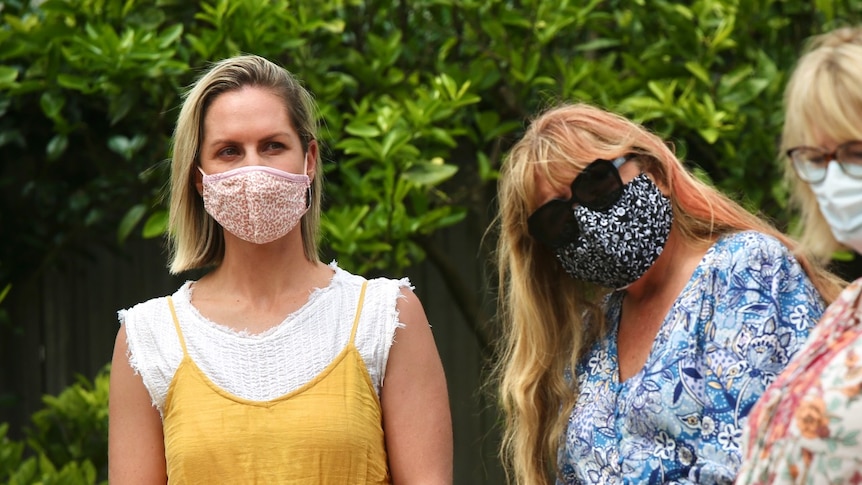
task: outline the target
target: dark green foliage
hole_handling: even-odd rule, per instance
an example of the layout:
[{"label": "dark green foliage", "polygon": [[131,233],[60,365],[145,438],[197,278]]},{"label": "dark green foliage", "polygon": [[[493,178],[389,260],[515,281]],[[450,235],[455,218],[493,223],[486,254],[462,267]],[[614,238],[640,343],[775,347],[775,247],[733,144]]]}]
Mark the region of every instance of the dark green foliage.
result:
[{"label": "dark green foliage", "polygon": [[27,442],[32,449],[48,458],[51,462],[60,464],[88,459],[103,476],[107,470],[107,455],[109,366],[98,373],[92,383],[82,376],[78,376],[78,382],[67,388],[57,396],[44,396],[43,401],[45,407],[31,416],[32,425],[27,431]]},{"label": "dark green foliage", "polygon": [[[109,248],[133,234],[154,237],[165,233],[165,206],[159,197],[166,180],[169,139],[183,90],[209,62],[246,51],[262,55],[287,67],[306,83],[319,102],[326,177],[325,250],[350,271],[398,273],[429,256],[453,289],[460,286],[433,237],[441,228],[458,227],[477,241],[492,219],[495,176],[506,151],[532,113],[562,100],[580,100],[598,104],[638,119],[672,142],[694,172],[786,228],[791,219],[774,154],[781,125],[781,96],[787,75],[807,37],[843,23],[859,22],[862,3],[849,1],[757,0],[636,1],[526,0],[228,0],[48,0],[35,7],[29,2],[5,2],[0,27],[0,146],[4,153],[0,176],[0,225],[5,236],[0,245],[0,288],[28,277],[47,264],[59,264],[67,253],[92,250],[94,241]],[[456,299],[467,318],[477,324],[484,320],[474,303]],[[478,259],[487,257],[487,248],[475,248]]]},{"label": "dark green foliage", "polygon": [[4,154],[0,177],[0,227],[6,237],[0,247],[0,285],[22,280],[47,264],[57,264],[67,252],[85,252],[114,239],[119,219],[137,202],[149,200],[154,189],[164,181],[165,172],[153,166],[165,158],[182,74],[188,70],[174,49],[183,27],[165,25],[164,14],[156,5],[123,11],[123,2],[86,1],[82,2],[46,1],[36,9],[5,4],[0,29],[0,144]]},{"label": "dark green foliage", "polygon": [[7,436],[8,424],[0,424],[0,482],[12,484],[82,484],[107,483],[107,446],[109,367],[105,366],[91,382],[80,376],[78,381],[57,396],[45,396],[43,400],[45,407],[33,414],[30,425],[26,430],[27,436],[26,443],[9,440]]},{"label": "dark green foliage", "polygon": [[[862,3],[848,0],[698,0],[687,2],[668,0],[196,0],[6,0],[0,6],[0,303],[11,286],[72,254],[114,247],[134,233],[153,238],[165,232],[165,206],[159,195],[167,179],[170,137],[183,90],[210,61],[245,52],[266,56],[294,72],[316,96],[320,109],[326,178],[325,248],[347,269],[360,272],[386,271],[395,274],[427,257],[438,266],[481,343],[488,341],[479,330],[485,320],[476,301],[463,296],[483,290],[464,287],[433,234],[451,225],[479,238],[493,215],[494,184],[501,159],[532,113],[562,100],[578,100],[599,104],[642,121],[674,144],[680,157],[698,174],[785,227],[791,220],[775,154],[780,129],[782,89],[806,38],[841,24],[862,21]],[[26,444],[6,440],[6,426],[0,426],[0,479],[15,483],[88,483],[105,478],[107,377],[102,373],[92,386],[82,380],[57,397],[46,398],[46,408],[34,415]],[[477,258],[487,258],[487,248],[475,248]],[[0,328],[7,323],[0,307]]]}]

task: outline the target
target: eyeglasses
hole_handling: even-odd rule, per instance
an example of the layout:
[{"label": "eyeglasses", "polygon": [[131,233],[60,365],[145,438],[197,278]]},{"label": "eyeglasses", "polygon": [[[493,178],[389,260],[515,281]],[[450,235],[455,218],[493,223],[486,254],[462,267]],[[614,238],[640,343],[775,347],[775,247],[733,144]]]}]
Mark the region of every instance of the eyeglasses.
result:
[{"label": "eyeglasses", "polygon": [[552,200],[543,205],[530,215],[527,222],[530,235],[537,240],[552,249],[556,249],[576,238],[580,229],[574,216],[573,205],[579,204],[592,210],[604,210],[616,202],[622,194],[623,184],[618,169],[635,155],[630,154],[615,159],[612,161],[600,159],[589,164],[571,183],[571,198],[567,200],[557,199]]},{"label": "eyeglasses", "polygon": [[862,179],[862,141],[856,140],[841,144],[832,152],[828,152],[820,148],[814,147],[802,146],[789,149],[786,153],[792,160],[794,168],[801,179],[809,183],[820,183],[825,179],[829,162],[836,160],[841,170],[850,177]]}]

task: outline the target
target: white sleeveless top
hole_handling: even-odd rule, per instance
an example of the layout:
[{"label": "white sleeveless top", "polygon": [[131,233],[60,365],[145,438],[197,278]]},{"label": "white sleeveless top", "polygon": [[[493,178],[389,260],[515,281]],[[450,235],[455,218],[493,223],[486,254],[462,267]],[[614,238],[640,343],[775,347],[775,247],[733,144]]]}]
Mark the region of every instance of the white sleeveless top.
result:
[{"label": "white sleeveless top", "polygon": [[[249,400],[264,401],[275,399],[301,387],[323,371],[345,347],[350,337],[358,296],[365,278],[345,272],[334,262],[329,265],[336,272],[327,287],[315,289],[301,308],[288,316],[277,326],[257,335],[237,331],[208,320],[191,304],[192,282],[188,281],[171,296],[190,357],[210,380],[230,393]],[[163,413],[166,395],[183,354],[166,297],[155,298],[118,312],[120,323],[125,325],[131,366],[142,378],[155,406]],[[402,288],[412,288],[408,279],[377,278],[368,281],[364,305],[355,337],[355,343],[379,397],[389,352],[397,329],[401,325],[396,306]]]}]

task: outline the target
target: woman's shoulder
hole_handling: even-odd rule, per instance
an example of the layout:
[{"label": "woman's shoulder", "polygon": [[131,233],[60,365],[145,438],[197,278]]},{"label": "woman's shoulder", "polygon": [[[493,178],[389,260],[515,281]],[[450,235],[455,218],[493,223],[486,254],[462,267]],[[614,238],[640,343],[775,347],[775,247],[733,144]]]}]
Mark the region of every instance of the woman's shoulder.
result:
[{"label": "woman's shoulder", "polygon": [[704,275],[708,275],[714,281],[723,281],[734,286],[748,287],[747,281],[752,278],[762,279],[764,277],[786,277],[795,278],[805,272],[790,250],[776,237],[756,231],[739,231],[721,236],[707,252],[701,264],[701,269]]},{"label": "woman's shoulder", "polygon": [[408,277],[395,278],[383,276],[379,276],[367,278],[363,276],[355,274],[338,266],[337,261],[333,261],[328,265],[336,272],[333,280],[338,286],[357,287],[361,287],[363,283],[368,282],[368,291],[375,292],[388,290],[393,291],[399,291],[404,288],[412,290],[414,288]]},{"label": "woman's shoulder", "polygon": [[795,260],[790,249],[774,236],[753,230],[735,232],[723,235],[713,244],[708,253],[717,261],[722,261],[731,266],[735,266],[739,264],[758,265],[764,262],[788,259]]},{"label": "woman's shoulder", "polygon": [[378,276],[367,278],[356,275],[340,268],[334,262],[329,265],[336,271],[334,280],[342,291],[358,294],[363,283],[367,282],[364,303],[369,315],[384,316],[379,322],[389,322],[385,327],[389,330],[391,322],[399,326],[403,319],[412,315],[420,315],[424,313],[424,309],[417,295],[413,292],[414,287],[408,277],[395,278],[384,276]]},{"label": "woman's shoulder", "polygon": [[189,289],[192,283],[191,281],[187,281],[171,295],[165,295],[153,298],[136,304],[128,308],[119,310],[118,313],[121,323],[125,323],[129,320],[148,320],[160,317],[171,309],[167,304],[168,296],[172,299],[176,305],[181,305],[188,300]]},{"label": "woman's shoulder", "polygon": [[744,250],[755,248],[762,248],[777,249],[783,252],[789,252],[788,248],[778,239],[774,236],[757,231],[751,230],[739,231],[726,234],[720,237],[714,245],[715,248],[730,252],[737,252]]}]

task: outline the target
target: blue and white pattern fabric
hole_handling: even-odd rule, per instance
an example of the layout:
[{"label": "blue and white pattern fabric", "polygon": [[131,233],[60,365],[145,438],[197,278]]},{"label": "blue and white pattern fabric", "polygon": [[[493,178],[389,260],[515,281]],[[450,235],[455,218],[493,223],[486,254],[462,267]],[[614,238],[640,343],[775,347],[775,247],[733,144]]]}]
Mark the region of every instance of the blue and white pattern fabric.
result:
[{"label": "blue and white pattern fabric", "polygon": [[624,382],[619,382],[617,331],[624,292],[612,293],[607,302],[608,335],[594,345],[577,366],[579,397],[569,422],[559,456],[563,484],[732,484],[741,463],[740,443],[742,430],[752,406],[807,339],[809,333],[824,311],[825,303],[797,261],[780,241],[760,233],[748,231],[723,236],[709,249],[661,325],[643,369]]}]

